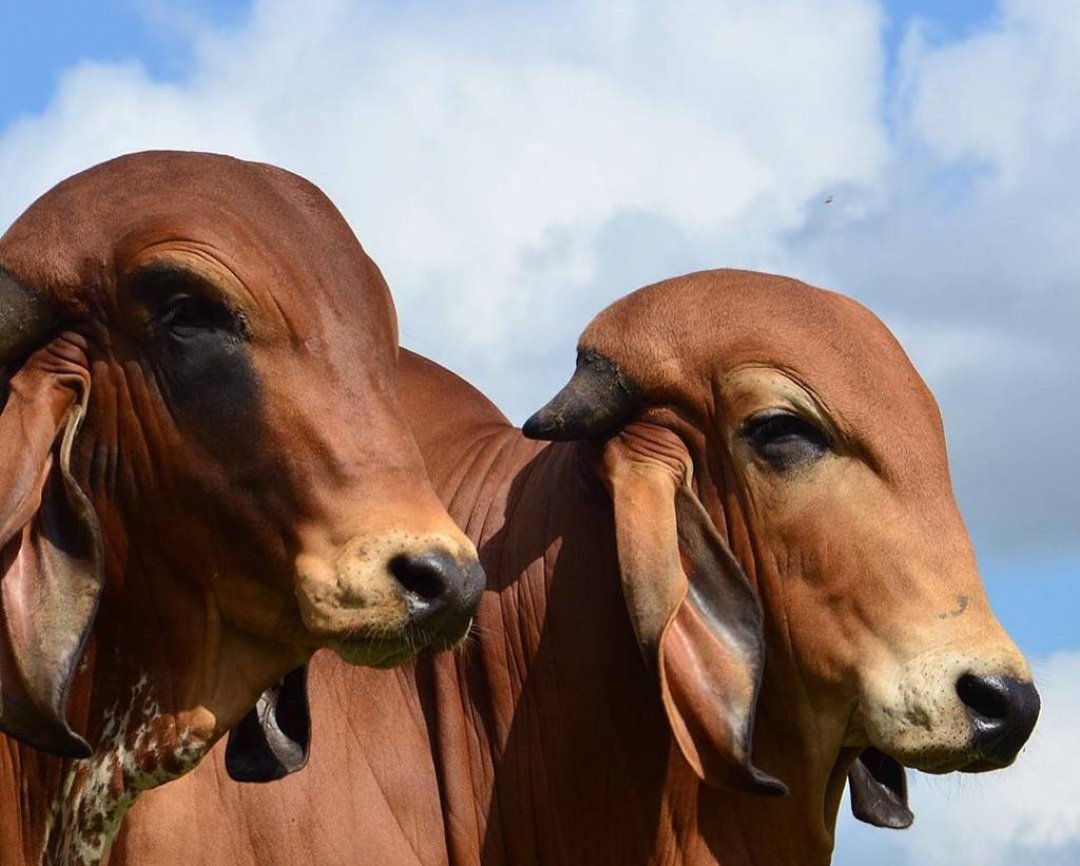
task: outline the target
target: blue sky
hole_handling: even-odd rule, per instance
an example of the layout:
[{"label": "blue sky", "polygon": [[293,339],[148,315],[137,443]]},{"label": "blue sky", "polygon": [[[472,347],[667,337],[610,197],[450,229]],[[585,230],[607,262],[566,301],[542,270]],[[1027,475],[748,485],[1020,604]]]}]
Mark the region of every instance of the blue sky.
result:
[{"label": "blue sky", "polygon": [[[939,398],[948,430],[957,489],[996,611],[1024,650],[1056,671],[1080,648],[1075,613],[1080,605],[1080,481],[1069,449],[1080,419],[1075,383],[1080,379],[1080,246],[1074,241],[1080,209],[1080,11],[1062,0],[894,0],[672,1],[662,14],[640,0],[428,3],[420,0],[209,2],[106,0],[95,3],[41,1],[0,5],[0,32],[8,35],[0,59],[0,224],[65,174],[122,151],[163,146],[222,150],[282,164],[318,181],[340,206],[395,287],[404,342],[461,371],[519,421],[558,386],[571,366],[576,334],[604,304],[645,282],[696,268],[729,265],[780,271],[848,292],[871,306],[896,330]],[[836,862],[926,863],[922,841],[895,843],[852,830]],[[1055,843],[1029,862],[1061,862],[1080,837],[1046,834]],[[518,336],[527,327],[551,335],[539,346]]]},{"label": "blue sky", "polygon": [[[9,41],[0,57],[0,80],[7,84],[0,91],[0,122],[6,122],[16,115],[43,110],[54,94],[60,73],[75,64],[86,61],[139,61],[157,78],[173,78],[183,75],[187,51],[184,42],[176,38],[167,27],[156,26],[152,3],[140,3],[135,0],[101,0],[92,4],[73,0],[43,0],[35,3],[6,2],[0,10],[0,23],[4,33],[18,33],[20,38]],[[199,2],[188,7],[196,14],[223,23],[238,20],[247,7],[247,3],[233,3],[227,0],[221,3]]]}]

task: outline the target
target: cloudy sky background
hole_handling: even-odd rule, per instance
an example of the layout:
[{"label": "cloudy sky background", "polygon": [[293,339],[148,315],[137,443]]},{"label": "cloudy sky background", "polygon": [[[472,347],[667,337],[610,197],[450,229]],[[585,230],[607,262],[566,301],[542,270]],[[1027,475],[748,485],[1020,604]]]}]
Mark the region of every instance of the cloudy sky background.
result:
[{"label": "cloudy sky background", "polygon": [[914,780],[915,829],[901,835],[841,823],[836,863],[890,866],[1055,866],[1080,862],[1080,637],[1077,633],[1080,491],[1075,442],[1080,415],[1080,7],[1071,0],[758,0],[515,0],[434,0],[202,2],[110,0],[39,2],[0,5],[0,228],[57,180],[105,158],[149,147],[207,149],[274,162],[314,179],[336,201],[386,275],[397,299],[404,343],[463,373],[519,421],[558,388],[571,369],[577,333],[604,304],[649,281],[705,267],[736,266],[785,273],[852,294],[877,311],[899,334],[943,405],[959,496],[999,615],[1036,662],[1047,709],[1021,765],[997,776]]}]

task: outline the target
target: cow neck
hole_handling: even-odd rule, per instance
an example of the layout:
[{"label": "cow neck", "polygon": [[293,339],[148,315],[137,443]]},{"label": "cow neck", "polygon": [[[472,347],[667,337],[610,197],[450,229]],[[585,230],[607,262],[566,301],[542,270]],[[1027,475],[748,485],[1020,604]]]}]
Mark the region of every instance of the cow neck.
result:
[{"label": "cow neck", "polygon": [[[180,776],[195,766],[217,737],[217,717],[223,710],[239,717],[254,698],[231,694],[225,673],[264,666],[270,649],[240,640],[223,629],[216,610],[191,591],[193,561],[177,551],[169,557],[132,538],[110,502],[95,503],[109,544],[105,590],[92,635],[71,694],[68,713],[71,723],[95,748],[85,760],[58,759],[4,737],[0,764],[0,828],[4,829],[0,866],[90,866],[101,862],[126,811],[141,793]],[[281,660],[280,671],[297,663]],[[8,845],[9,838],[18,838],[20,845]],[[6,835],[10,824],[17,835]]]},{"label": "cow neck", "polygon": [[162,711],[144,676],[129,689],[95,695],[82,681],[93,678],[92,649],[72,695],[72,716],[89,717],[88,708],[109,704],[109,709],[100,711],[102,722],[89,737],[98,746],[90,758],[79,760],[55,757],[0,735],[0,839],[0,866],[89,866],[100,861],[123,815],[139,791],[171,778],[191,766],[206,745],[178,732],[174,717]]},{"label": "cow neck", "polygon": [[10,737],[0,734],[0,841],[0,866],[36,866],[40,860],[46,818],[54,795],[59,792],[62,782],[62,762],[24,746]]},{"label": "cow neck", "polygon": [[[417,672],[421,694],[430,694],[426,704],[443,801],[449,863],[474,864],[479,851],[484,865],[643,863],[804,866],[828,863],[835,806],[823,800],[832,760],[811,753],[806,719],[792,710],[782,692],[790,674],[777,665],[765,690],[777,695],[780,711],[760,713],[758,740],[775,748],[758,748],[759,762],[783,776],[798,796],[776,800],[712,790],[700,784],[673,747],[653,676],[647,672],[629,626],[619,581],[610,502],[591,472],[594,455],[590,444],[556,444],[539,449],[507,425],[506,430],[488,431],[457,456],[441,448],[439,464],[470,467],[462,476],[434,467],[435,487],[478,546],[490,582],[472,648],[461,655],[425,661]],[[476,809],[462,810],[454,800],[470,789]]]}]

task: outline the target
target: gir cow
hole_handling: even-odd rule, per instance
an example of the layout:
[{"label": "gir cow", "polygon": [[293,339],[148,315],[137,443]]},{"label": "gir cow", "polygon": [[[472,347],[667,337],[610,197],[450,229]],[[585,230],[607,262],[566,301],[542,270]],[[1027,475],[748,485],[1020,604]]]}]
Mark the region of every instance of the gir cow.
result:
[{"label": "gir cow", "polygon": [[837,810],[849,773],[857,816],[881,826],[909,824],[903,765],[932,773],[989,771],[1012,763],[1034,726],[1040,703],[1025,660],[991,614],[950,485],[942,424],[931,394],[890,332],[859,303],[790,279],[740,271],[713,271],[673,279],[638,291],[602,312],[581,337],[576,373],[563,391],[519,431],[466,382],[418,356],[403,354],[400,392],[436,489],[479,548],[489,581],[468,649],[391,672],[349,670],[329,656],[315,656],[311,676],[319,750],[305,771],[271,786],[233,786],[215,760],[138,804],[113,864],[311,866],[705,866],[819,866],[830,861]]},{"label": "gir cow", "polygon": [[381,276],[328,200],[310,183],[277,168],[211,155],[145,152],[106,163],[64,181],[32,205],[0,239],[0,369],[4,378],[0,444],[0,865],[96,864],[136,794],[185,773],[256,705],[274,724],[238,732],[229,757],[239,776],[265,779],[299,766],[306,756],[296,747],[307,712],[261,694],[323,646],[350,663],[389,666],[424,648],[452,647],[465,633],[483,584],[473,545],[454,526],[433,492],[395,396],[396,328],[391,300]]}]

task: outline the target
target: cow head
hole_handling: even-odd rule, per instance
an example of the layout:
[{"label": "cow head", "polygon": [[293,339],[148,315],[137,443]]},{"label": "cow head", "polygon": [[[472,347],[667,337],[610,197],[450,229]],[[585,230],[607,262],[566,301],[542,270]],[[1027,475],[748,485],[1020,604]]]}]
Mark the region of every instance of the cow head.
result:
[{"label": "cow head", "polygon": [[[7,390],[0,415],[0,548],[2,555],[0,654],[0,729],[40,749],[72,757],[116,748],[136,758],[115,763],[126,786],[145,787],[185,768],[177,756],[198,754],[241,719],[264,690],[323,646],[358,664],[390,666],[425,648],[449,648],[464,636],[483,583],[473,546],[452,523],[434,494],[395,397],[396,325],[387,286],[331,203],[307,181],[272,167],[204,154],[148,153],[116,159],[66,180],[31,206],[0,240],[0,367]],[[270,707],[268,736],[283,762],[303,760],[289,737],[306,734],[306,717],[295,707]],[[302,690],[302,674],[285,681]]]},{"label": "cow head", "polygon": [[1032,730],[1040,706],[1027,664],[988,608],[969,541],[952,496],[942,427],[934,400],[895,339],[873,315],[850,299],[775,276],[722,271],[696,274],[645,288],[608,308],[585,331],[573,380],[524,427],[536,439],[595,439],[601,447],[600,473],[612,497],[624,594],[637,638],[655,669],[672,732],[687,761],[703,780],[766,793],[782,792],[785,786],[750,762],[755,717],[767,714],[784,742],[803,742],[803,752],[785,763],[781,749],[761,756],[764,767],[786,778],[801,763],[818,764],[834,811],[852,758],[864,754],[852,775],[856,811],[866,820],[893,826],[908,823],[900,764],[930,772],[977,771],[1009,765]]}]

